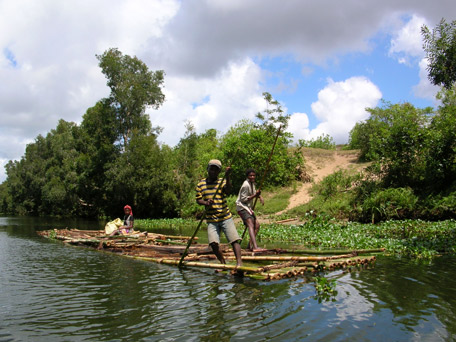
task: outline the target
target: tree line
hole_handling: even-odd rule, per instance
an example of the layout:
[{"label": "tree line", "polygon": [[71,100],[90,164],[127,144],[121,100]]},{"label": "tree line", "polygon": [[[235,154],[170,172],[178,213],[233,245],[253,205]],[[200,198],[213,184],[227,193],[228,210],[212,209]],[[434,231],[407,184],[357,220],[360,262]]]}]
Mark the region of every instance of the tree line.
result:
[{"label": "tree line", "polygon": [[[280,105],[268,93],[264,94],[267,107],[264,113],[258,113],[256,121],[242,120],[222,136],[214,128],[198,135],[190,121],[186,123],[186,133],[174,148],[157,142],[157,138],[161,131],[161,127],[153,127],[146,111],[147,107],[157,108],[166,100],[161,88],[164,80],[164,71],[150,71],[146,65],[137,58],[122,54],[118,49],[111,49],[96,57],[111,91],[109,97],[102,99],[86,111],[80,125],[62,120],[45,136],[39,135],[32,144],[27,145],[24,156],[18,161],[9,161],[6,166],[7,179],[0,187],[0,212],[12,215],[44,215],[97,217],[119,215],[119,211],[127,203],[134,207],[136,216],[153,218],[195,215],[200,208],[194,204],[194,189],[199,178],[204,177],[207,163],[210,159],[218,158],[226,165],[231,162],[233,169],[232,178],[235,186],[239,187],[244,178],[244,170],[250,167],[265,166],[278,126],[287,124],[288,116],[283,114]],[[303,161],[299,154],[288,151],[291,135],[284,133],[278,139],[274,155],[269,164],[268,184],[275,186],[285,185],[298,177]],[[231,159],[236,154],[236,160]]]}]

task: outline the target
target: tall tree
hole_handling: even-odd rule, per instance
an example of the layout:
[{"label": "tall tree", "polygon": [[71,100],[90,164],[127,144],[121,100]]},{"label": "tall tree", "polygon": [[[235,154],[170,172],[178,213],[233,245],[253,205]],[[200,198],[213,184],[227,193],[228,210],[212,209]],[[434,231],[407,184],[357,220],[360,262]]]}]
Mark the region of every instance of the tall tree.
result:
[{"label": "tall tree", "polygon": [[456,81],[456,20],[448,24],[443,17],[436,28],[431,31],[426,25],[422,26],[421,31],[424,41],[423,48],[425,51],[429,63],[428,68],[428,79],[435,85],[442,86],[447,89],[450,89]]},{"label": "tall tree", "polygon": [[361,156],[366,160],[378,160],[382,165],[381,169],[384,176],[385,186],[416,186],[421,183],[424,169],[424,160],[423,156],[429,131],[428,128],[430,117],[432,113],[432,108],[419,109],[408,103],[400,104],[393,104],[385,102],[383,107],[369,108],[370,117],[364,122],[357,124],[350,133],[350,145],[361,149]]},{"label": "tall tree", "polygon": [[148,134],[153,132],[160,133],[160,128],[152,128],[149,119],[145,112],[148,105],[155,109],[159,107],[164,101],[165,97],[161,90],[161,87],[164,81],[164,72],[160,70],[153,72],[148,70],[147,65],[136,57],[124,55],[116,48],[112,48],[97,56],[99,60],[99,65],[108,80],[107,84],[111,90],[110,98],[112,105],[115,110],[118,123],[117,129],[119,137],[122,141],[123,148],[125,149],[134,133],[141,134]]},{"label": "tall tree", "polygon": [[115,144],[118,137],[116,129],[117,125],[116,114],[114,109],[110,104],[109,99],[103,99],[94,106],[88,109],[84,115],[81,125],[81,135],[79,143],[80,154],[77,161],[78,169],[78,185],[79,189],[78,193],[81,205],[80,215],[89,216],[95,216],[105,214],[107,206],[106,195],[106,178],[105,174],[107,165],[117,159],[120,153],[120,148]]}]

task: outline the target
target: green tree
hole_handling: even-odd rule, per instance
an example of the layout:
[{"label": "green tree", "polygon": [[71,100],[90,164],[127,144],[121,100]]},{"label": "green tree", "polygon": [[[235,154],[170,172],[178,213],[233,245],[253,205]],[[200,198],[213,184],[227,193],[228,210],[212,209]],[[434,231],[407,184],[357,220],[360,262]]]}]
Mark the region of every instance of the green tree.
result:
[{"label": "green tree", "polygon": [[0,184],[0,213],[5,215],[6,214],[11,214],[12,202],[11,196],[8,191],[7,185],[7,181],[6,181]]},{"label": "green tree", "polygon": [[160,70],[153,72],[148,70],[147,65],[137,58],[122,54],[118,49],[113,48],[96,57],[100,60],[99,65],[108,80],[107,85],[111,88],[110,101],[115,111],[118,124],[116,128],[124,149],[126,148],[133,134],[148,134],[152,132],[159,133],[161,128],[156,128],[152,129],[150,121],[145,111],[148,105],[156,109],[164,102],[165,97],[161,90],[161,87],[164,81],[164,72]]},{"label": "green tree", "polygon": [[162,149],[156,140],[156,136],[152,135],[137,135],[133,136],[125,152],[119,155],[117,159],[106,165],[106,182],[107,214],[118,216],[121,209],[126,203],[134,206],[134,214],[138,217],[165,217],[176,216],[176,198],[174,192],[174,186],[171,151],[166,148]]},{"label": "green tree", "polygon": [[165,100],[160,88],[163,82],[164,71],[151,72],[144,63],[135,57],[125,56],[116,49],[110,49],[97,58],[111,90],[110,97],[99,101],[95,106],[87,110],[80,128],[75,124],[60,120],[56,128],[50,131],[46,137],[38,136],[34,143],[28,145],[25,154],[20,161],[10,161],[6,166],[8,178],[1,190],[9,195],[0,205],[15,214],[96,216],[109,214],[115,211],[117,216],[120,207],[127,202],[137,206],[137,213],[149,213],[153,215],[167,215],[174,214],[176,205],[172,193],[173,188],[170,173],[171,152],[169,148],[161,149],[156,140],[160,128],[153,128],[148,116],[145,112],[147,107],[157,108]]},{"label": "green tree", "polygon": [[326,134],[322,134],[322,135],[318,137],[315,139],[306,140],[302,139],[299,140],[299,146],[302,147],[318,148],[323,149],[330,150],[334,150],[336,149],[336,145],[333,138],[330,135]]},{"label": "green tree", "polygon": [[450,89],[456,81],[456,21],[448,23],[442,18],[439,24],[432,31],[425,25],[422,26],[421,31],[424,41],[423,45],[429,64],[427,69],[428,71],[428,78],[433,84],[445,87],[446,89]]},{"label": "green tree", "polygon": [[[288,115],[284,115],[282,107],[278,101],[273,98],[271,94],[267,92],[263,92],[263,96],[266,102],[266,108],[262,113],[260,112],[256,114],[256,118],[259,120],[259,124],[254,124],[258,127],[260,127],[272,133],[280,126],[281,126],[284,132],[287,127],[290,116]],[[281,135],[286,135],[285,133]]]},{"label": "green tree", "polygon": [[403,167],[409,167],[411,161],[419,157],[415,155],[416,149],[425,149],[423,144],[432,112],[432,108],[419,109],[408,103],[398,104],[392,104],[387,102],[383,102],[383,107],[367,108],[367,111],[371,114],[369,118],[363,122],[357,123],[350,133],[349,146],[354,149],[361,149],[360,159],[367,161],[379,160],[384,159],[389,161],[394,164],[399,168],[402,162]]},{"label": "green tree", "polygon": [[24,156],[18,161],[9,161],[5,167],[7,176],[7,186],[8,192],[11,197],[11,207],[9,211],[14,214],[25,215],[38,215],[42,197],[41,191],[45,183],[45,172],[47,168],[47,160],[50,154],[47,142],[43,136],[39,135],[34,142],[27,145]]},{"label": "green tree", "polygon": [[42,188],[42,205],[40,209],[40,214],[56,215],[67,216],[76,214],[79,209],[77,191],[78,182],[77,161],[79,153],[77,145],[80,131],[78,126],[74,123],[60,120],[55,130],[51,130],[46,137],[49,149],[49,156],[45,161],[46,165],[45,182]]},{"label": "green tree", "polygon": [[8,177],[7,182],[7,187],[11,200],[11,207],[9,211],[15,214],[28,215],[53,215],[68,216],[76,213],[78,208],[77,185],[77,173],[76,162],[78,155],[77,145],[79,130],[76,124],[60,120],[57,127],[49,132],[45,138],[40,135],[36,138],[34,143],[27,145],[25,154],[20,161],[10,161],[6,167]]},{"label": "green tree", "polygon": [[[258,113],[256,116],[259,122],[254,122],[247,120],[241,120],[224,135],[221,140],[221,149],[224,160],[232,160],[234,156],[232,178],[234,186],[234,192],[238,191],[245,177],[245,170],[248,168],[255,168],[259,176],[258,183],[262,181],[269,186],[280,186],[287,185],[293,180],[299,178],[300,170],[303,165],[303,160],[301,150],[289,151],[289,146],[292,136],[290,133],[284,132],[288,124],[289,116],[284,114],[279,102],[273,99],[271,95],[267,92],[263,93],[267,106],[264,113]],[[274,152],[268,165],[268,161],[275,142]],[[279,136],[278,127],[282,127]],[[266,174],[266,179],[262,176]]]},{"label": "green tree", "polygon": [[429,126],[429,139],[427,145],[427,152],[425,156],[426,160],[426,173],[427,187],[431,189],[435,192],[451,190],[455,191],[454,187],[456,176],[456,98],[455,87],[450,90],[443,90],[439,95],[442,103],[433,117]]},{"label": "green tree", "polygon": [[195,196],[194,189],[198,180],[206,176],[206,170],[208,161],[212,159],[221,159],[224,164],[229,162],[224,160],[219,147],[220,143],[215,129],[210,129],[198,135],[195,131],[194,127],[190,122],[186,122],[186,133],[173,150],[173,160],[175,193],[177,197],[179,214],[183,216],[188,216],[201,208],[195,204]]},{"label": "green tree", "polygon": [[81,207],[81,216],[87,216],[91,217],[96,216],[103,215],[108,207],[106,193],[106,176],[107,166],[118,158],[120,154],[120,148],[116,145],[117,135],[117,122],[115,110],[110,104],[109,98],[98,101],[96,105],[88,109],[84,115],[81,125],[81,132],[79,144],[79,149],[80,153],[77,160],[78,180],[78,194]]}]

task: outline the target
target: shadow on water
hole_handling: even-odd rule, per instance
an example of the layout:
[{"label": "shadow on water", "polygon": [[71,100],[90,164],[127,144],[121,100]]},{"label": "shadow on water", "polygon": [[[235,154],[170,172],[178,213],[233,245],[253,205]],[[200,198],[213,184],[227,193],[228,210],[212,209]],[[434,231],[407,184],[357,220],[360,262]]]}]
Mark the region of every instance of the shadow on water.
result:
[{"label": "shadow on water", "polygon": [[186,269],[124,258],[120,256],[83,248],[67,246],[62,243],[49,241],[36,235],[36,230],[69,227],[92,229],[99,222],[63,221],[44,219],[0,218],[0,341],[266,341],[376,341],[383,340],[400,341],[417,340],[450,341],[455,339],[456,258],[450,257],[439,258],[430,263],[418,262],[382,256],[372,268],[347,273],[335,272],[326,276],[337,281],[337,295],[334,301],[317,302],[313,283],[303,278],[264,282],[216,273],[210,270]]}]

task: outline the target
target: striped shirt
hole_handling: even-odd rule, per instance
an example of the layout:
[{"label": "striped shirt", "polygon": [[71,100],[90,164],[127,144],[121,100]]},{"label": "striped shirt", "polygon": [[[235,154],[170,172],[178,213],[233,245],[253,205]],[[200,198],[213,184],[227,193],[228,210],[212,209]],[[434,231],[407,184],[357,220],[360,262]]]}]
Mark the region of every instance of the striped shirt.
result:
[{"label": "striped shirt", "polygon": [[[201,180],[196,187],[196,201],[202,199],[207,202],[210,199],[215,199],[213,205],[206,207],[206,222],[210,223],[221,222],[228,219],[232,217],[232,215],[228,207],[225,196],[224,189],[226,183],[224,180],[221,187],[218,189],[219,185],[223,178],[219,178],[216,182],[208,183],[207,178]],[[217,188],[218,190],[216,196],[214,198]]]}]

